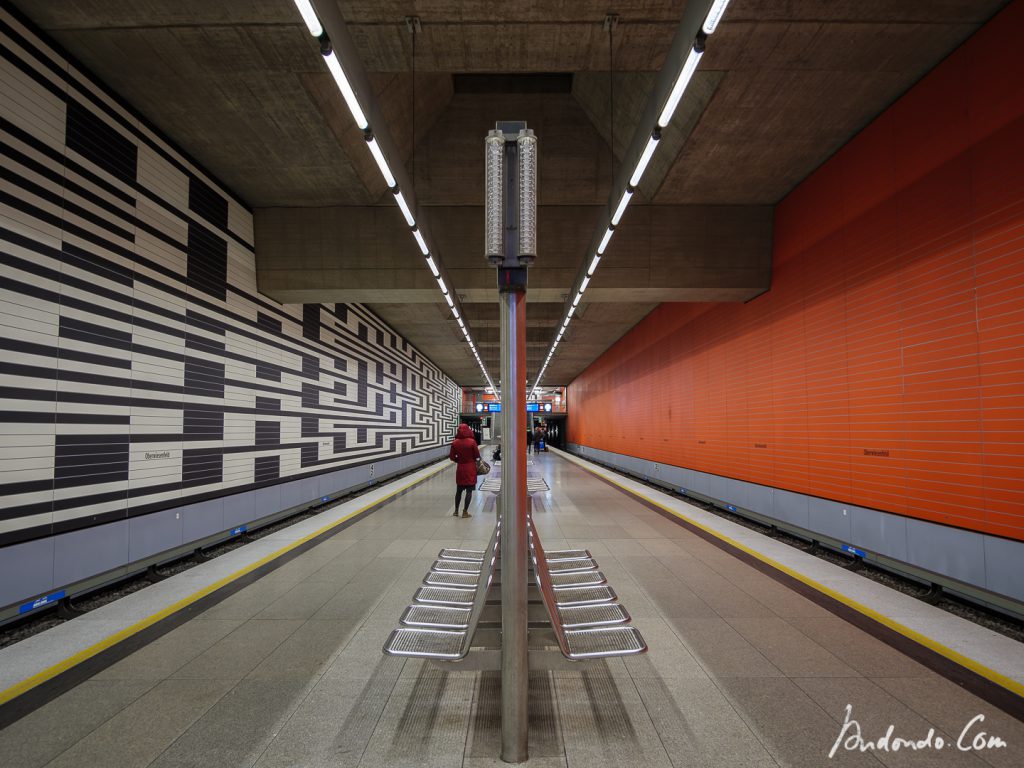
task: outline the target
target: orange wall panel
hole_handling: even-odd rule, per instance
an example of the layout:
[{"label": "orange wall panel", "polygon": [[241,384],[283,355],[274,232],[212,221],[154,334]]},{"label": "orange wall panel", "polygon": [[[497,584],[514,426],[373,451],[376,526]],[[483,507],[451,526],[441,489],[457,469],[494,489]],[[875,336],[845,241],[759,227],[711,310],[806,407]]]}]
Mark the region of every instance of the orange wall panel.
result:
[{"label": "orange wall panel", "polygon": [[570,384],[576,408],[568,430],[571,442],[906,515],[1024,540],[1024,45],[1024,1],[1009,6],[861,132],[775,208],[772,291],[745,305],[662,304]]}]

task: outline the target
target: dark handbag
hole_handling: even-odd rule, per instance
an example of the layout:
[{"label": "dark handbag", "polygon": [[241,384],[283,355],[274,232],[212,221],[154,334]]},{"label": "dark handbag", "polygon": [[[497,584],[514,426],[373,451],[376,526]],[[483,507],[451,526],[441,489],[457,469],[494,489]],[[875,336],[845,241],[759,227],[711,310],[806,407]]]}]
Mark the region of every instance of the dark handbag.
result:
[{"label": "dark handbag", "polygon": [[489,473],[492,467],[485,461],[481,458],[476,459],[476,471],[477,475],[485,475]]}]

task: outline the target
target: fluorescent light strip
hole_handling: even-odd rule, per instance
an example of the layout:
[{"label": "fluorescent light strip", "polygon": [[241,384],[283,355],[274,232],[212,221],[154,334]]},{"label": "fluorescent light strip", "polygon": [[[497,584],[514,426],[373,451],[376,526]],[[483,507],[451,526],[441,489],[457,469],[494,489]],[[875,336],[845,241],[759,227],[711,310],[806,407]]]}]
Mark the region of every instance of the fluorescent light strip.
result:
[{"label": "fluorescent light strip", "polygon": [[396,187],[396,182],[385,157],[376,139],[371,135],[367,141],[370,151],[380,170],[384,178],[389,189]]},{"label": "fluorescent light strip", "polygon": [[442,279],[439,275],[436,279],[440,289],[442,292],[442,294],[448,295],[448,290],[444,282],[443,277]]},{"label": "fluorescent light strip", "polygon": [[579,293],[582,294],[585,292],[591,281],[591,276],[586,276],[581,283],[579,290]]},{"label": "fluorescent light strip", "polygon": [[715,0],[710,9],[703,25],[703,30],[705,34],[710,35],[714,33],[728,5],[729,0]]},{"label": "fluorescent light strip", "polygon": [[620,199],[618,206],[611,219],[611,223],[614,227],[618,225],[624,212],[630,201],[633,195],[633,191],[627,188]]},{"label": "fluorescent light strip", "polygon": [[455,318],[458,320],[460,319],[460,316],[457,308],[453,306],[454,307],[451,307],[452,312]]},{"label": "fluorescent light strip", "polygon": [[422,254],[425,256],[429,256],[429,250],[426,244],[422,234],[418,228],[413,230],[413,234],[420,249]]},{"label": "fluorescent light strip", "polygon": [[394,192],[395,199],[407,223],[410,227],[414,227],[416,222],[401,191],[399,190]]},{"label": "fluorescent light strip", "polygon": [[460,329],[465,329],[465,326],[463,321],[461,317],[457,318]]},{"label": "fluorescent light strip", "polygon": [[328,67],[346,102],[358,127],[363,131],[368,127],[368,123],[354,92],[347,78],[335,53],[331,49],[324,57]]},{"label": "fluorescent light strip", "polygon": [[437,278],[439,277],[439,271],[432,257],[427,257],[426,261],[431,272],[434,277]]},{"label": "fluorescent light strip", "polygon": [[320,37],[323,33],[323,29],[309,0],[293,0],[302,17],[310,33],[314,37]]},{"label": "fluorescent light strip", "polygon": [[577,308],[576,305],[572,305],[574,306],[571,306],[568,312],[567,317],[571,318],[575,312]]},{"label": "fluorescent light strip", "polygon": [[577,293],[573,301],[572,307],[575,308],[579,303],[582,298],[583,293]]},{"label": "fluorescent light strip", "polygon": [[686,61],[675,83],[668,99],[658,120],[659,127],[664,128],[670,123],[674,112],[701,59],[703,52],[695,47],[690,50]]},{"label": "fluorescent light strip", "polygon": [[603,255],[612,236],[614,231],[612,228],[608,228],[597,250],[597,255]]},{"label": "fluorescent light strip", "polygon": [[563,328],[565,328],[569,325],[570,319],[569,315],[564,319],[563,324]]},{"label": "fluorescent light strip", "polygon": [[637,187],[652,157],[660,139],[660,135],[656,131],[650,138],[644,150],[630,179],[629,184],[632,187]]},{"label": "fluorescent light strip", "polygon": [[444,294],[447,304],[448,302],[449,307],[454,307],[454,303],[450,293],[446,293]]},{"label": "fluorescent light strip", "polygon": [[599,264],[601,259],[600,255],[595,255],[587,272],[587,276],[588,278],[593,275],[596,269]]}]

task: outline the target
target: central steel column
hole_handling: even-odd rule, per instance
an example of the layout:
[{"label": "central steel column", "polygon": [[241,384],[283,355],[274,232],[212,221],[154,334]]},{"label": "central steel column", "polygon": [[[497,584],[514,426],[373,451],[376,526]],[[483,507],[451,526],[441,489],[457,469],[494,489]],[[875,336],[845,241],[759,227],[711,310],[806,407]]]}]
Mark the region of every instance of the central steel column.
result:
[{"label": "central steel column", "polygon": [[527,589],[526,468],[525,423],[526,414],[525,367],[525,289],[511,289],[500,292],[501,367],[503,436],[501,503],[502,528],[501,549],[502,647],[502,761],[523,762],[528,758],[528,718],[527,711],[529,672],[528,667]]},{"label": "central steel column", "polygon": [[501,573],[502,657],[501,698],[502,736],[501,760],[518,764],[528,759],[528,688],[529,684],[527,603],[528,581],[528,553],[526,475],[526,297],[528,268],[536,256],[537,140],[524,122],[500,122],[485,140],[485,256],[497,269],[500,310],[502,429],[502,481],[499,502],[501,518]]}]

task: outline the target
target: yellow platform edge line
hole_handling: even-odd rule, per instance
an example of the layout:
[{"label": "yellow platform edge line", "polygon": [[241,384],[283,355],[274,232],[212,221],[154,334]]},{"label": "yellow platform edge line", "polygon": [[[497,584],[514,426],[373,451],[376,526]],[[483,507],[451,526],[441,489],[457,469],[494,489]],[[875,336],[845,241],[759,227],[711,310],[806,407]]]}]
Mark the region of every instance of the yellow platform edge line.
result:
[{"label": "yellow platform edge line", "polygon": [[346,522],[373,507],[384,503],[393,497],[416,485],[429,479],[447,467],[447,462],[413,481],[391,491],[384,496],[361,507],[344,516],[232,573],[204,587],[159,611],[111,635],[20,682],[0,692],[0,706],[32,689],[194,603],[208,595]]},{"label": "yellow platform edge line", "polygon": [[580,459],[566,452],[565,457],[587,471],[617,486],[627,493],[643,500],[696,527],[735,548],[778,570],[917,643],[960,665],[1019,696],[1024,697],[1024,685],[1017,681],[931,638],[896,621],[861,603],[814,580],[807,576],[748,547],[680,512],[664,505],[657,500],[624,485],[613,478],[605,475]]}]

